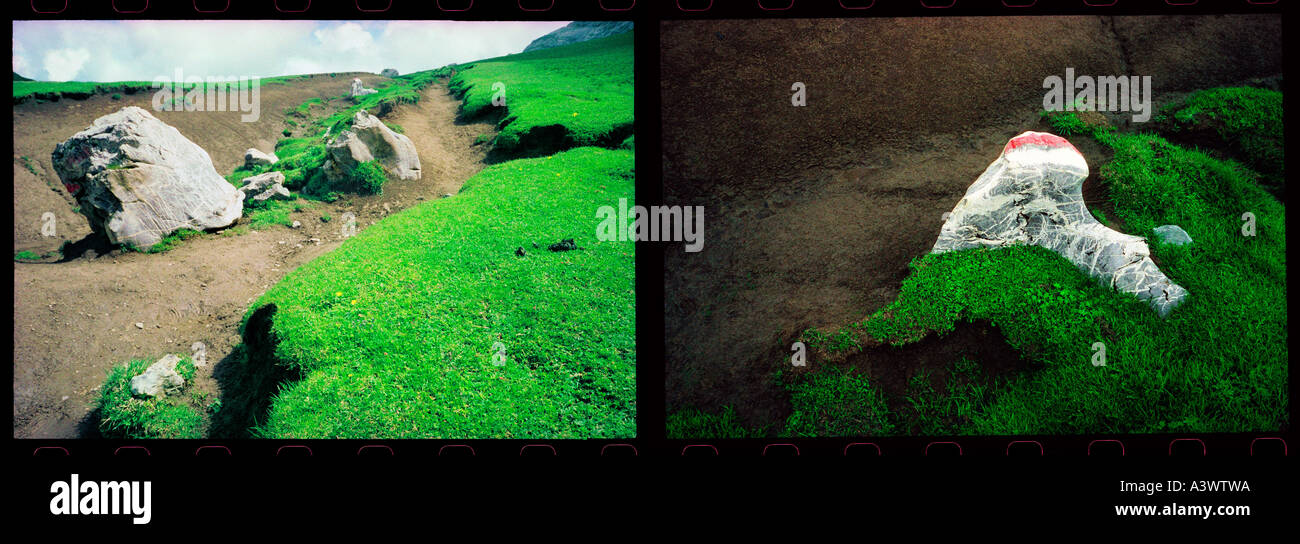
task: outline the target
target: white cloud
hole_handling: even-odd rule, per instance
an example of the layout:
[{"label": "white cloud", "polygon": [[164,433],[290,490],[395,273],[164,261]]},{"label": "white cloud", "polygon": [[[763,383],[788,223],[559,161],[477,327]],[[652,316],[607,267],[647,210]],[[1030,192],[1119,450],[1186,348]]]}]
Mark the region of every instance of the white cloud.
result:
[{"label": "white cloud", "polygon": [[300,57],[295,57],[285,60],[284,67],[283,73],[287,74],[316,74],[330,72],[322,64],[317,61]]},{"label": "white cloud", "polygon": [[251,77],[357,71],[376,73],[387,67],[406,73],[519,52],[534,39],[568,23],[563,21],[527,22],[379,21],[17,21],[13,22],[14,67],[24,66],[30,73],[18,72],[26,77],[96,81],[151,80],[158,76],[171,77],[179,68],[185,75]]},{"label": "white cloud", "polygon": [[48,79],[52,81],[68,81],[74,79],[91,56],[89,50],[80,49],[61,49],[46,52],[44,56],[44,66]]},{"label": "white cloud", "polygon": [[13,64],[13,72],[26,76],[28,66],[24,56],[25,51],[22,45],[16,39],[12,41],[13,56],[12,54]]},{"label": "white cloud", "polygon": [[349,22],[334,26],[318,29],[313,34],[324,48],[330,51],[338,53],[363,53],[374,49],[374,38],[359,23]]}]

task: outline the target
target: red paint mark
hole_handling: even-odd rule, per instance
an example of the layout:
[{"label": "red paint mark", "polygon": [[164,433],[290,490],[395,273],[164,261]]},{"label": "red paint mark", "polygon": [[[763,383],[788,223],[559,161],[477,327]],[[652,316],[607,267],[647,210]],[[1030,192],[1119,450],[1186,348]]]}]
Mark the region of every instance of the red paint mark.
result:
[{"label": "red paint mark", "polygon": [[1064,138],[1059,136],[1048,133],[1036,132],[1029,132],[1011,139],[1004,148],[1003,153],[1007,152],[1023,145],[1037,145],[1047,147],[1065,147],[1079,154],[1077,149]]},{"label": "red paint mark", "polygon": [[70,195],[75,196],[77,195],[81,188],[78,184],[72,183],[64,183],[66,189]]}]

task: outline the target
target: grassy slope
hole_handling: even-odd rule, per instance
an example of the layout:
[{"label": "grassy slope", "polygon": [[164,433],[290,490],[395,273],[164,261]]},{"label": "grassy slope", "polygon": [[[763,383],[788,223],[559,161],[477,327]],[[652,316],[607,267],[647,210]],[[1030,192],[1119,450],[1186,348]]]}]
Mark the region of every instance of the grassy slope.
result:
[{"label": "grassy slope", "polygon": [[[88,82],[78,81],[55,82],[45,81],[17,81],[13,81],[13,98],[17,100],[36,94],[42,95],[63,94],[82,95],[99,94],[132,90],[153,90],[154,83],[150,81]],[[280,76],[268,78],[259,78],[260,85],[282,84],[290,80],[307,76]],[[186,89],[191,88],[187,84]]]},{"label": "grassy slope", "polygon": [[[260,435],[283,437],[570,438],[632,436],[635,429],[633,250],[630,244],[596,241],[596,207],[633,196],[632,155],[627,151],[583,148],[544,158],[513,161],[492,167],[471,179],[456,198],[428,202],[384,220],[286,277],[253,305],[277,304],[273,332],[278,340],[277,358],[307,374],[278,395]],[[572,236],[583,250],[551,253],[546,245]],[[503,342],[508,361],[500,367],[493,364],[493,343]],[[529,252],[525,258],[514,255],[520,245]]]},{"label": "grassy slope", "polygon": [[[470,179],[455,198],[428,202],[379,221],[334,251],[291,273],[254,304],[253,309],[274,303],[277,308],[271,325],[277,363],[302,371],[302,379],[289,384],[273,399],[268,417],[253,433],[270,437],[353,437],[558,438],[629,437],[635,434],[635,304],[632,244],[596,241],[597,207],[633,197],[633,154],[629,151],[584,147],[545,157],[512,161],[492,166]],[[533,57],[514,69],[503,59],[463,68],[457,77],[472,80],[498,69],[530,74],[530,80],[548,89],[616,104],[601,93],[626,94],[626,117],[631,119],[631,61],[616,85],[593,73],[575,77],[571,66],[597,64],[616,43],[603,48],[564,48],[573,59],[552,51],[553,74]],[[510,98],[513,108],[530,112],[529,101],[555,98],[522,92]],[[565,238],[574,238],[582,250],[552,253],[546,247]],[[505,364],[494,365],[495,342],[505,345]],[[432,71],[404,76],[417,82],[437,75]],[[519,246],[529,252],[524,258],[514,255]]]},{"label": "grassy slope", "polygon": [[[857,323],[833,332],[809,331],[802,338],[823,352],[856,352],[866,338],[902,345],[935,333],[941,335],[962,321],[989,320],[1000,328],[1018,352],[1042,365],[1030,374],[996,382],[989,391],[972,383],[949,383],[946,392],[925,391],[926,384],[913,384],[908,413],[888,413],[873,383],[832,366],[801,379],[786,380],[794,411],[781,433],[797,435],[844,436],[900,433],[949,434],[1232,432],[1274,430],[1288,425],[1284,206],[1262,189],[1261,175],[1233,161],[1174,145],[1154,134],[1119,134],[1103,127],[1089,126],[1070,113],[1052,119],[1057,131],[1090,136],[1113,149],[1115,156],[1099,173],[1109,185],[1116,211],[1131,232],[1146,237],[1164,273],[1191,292],[1187,301],[1163,321],[1138,299],[1107,289],[1055,253],[1036,247],[976,249],[917,258],[896,302]],[[1267,126],[1267,120],[1240,117],[1269,116],[1270,108],[1245,107],[1229,101],[1210,113],[1228,126]],[[1176,247],[1157,243],[1151,229],[1164,224],[1180,224],[1194,239],[1192,246]],[[1282,147],[1280,130],[1268,141],[1254,141],[1251,148],[1262,156]],[[1093,342],[1106,344],[1106,367],[1092,366]],[[1242,236],[1243,212],[1255,215],[1255,236]]]},{"label": "grassy slope", "polygon": [[[298,131],[302,136],[281,138],[275,145],[275,154],[279,160],[273,165],[250,168],[239,165],[225,178],[234,185],[239,186],[245,178],[269,171],[279,171],[285,174],[285,187],[296,190],[303,190],[306,194],[319,197],[327,197],[330,192],[337,190],[355,190],[355,187],[330,187],[322,183],[323,179],[317,177],[314,186],[309,184],[326,159],[326,149],[327,135],[336,136],[345,129],[349,128],[355,114],[362,110],[375,112],[382,111],[400,104],[418,102],[420,91],[437,77],[444,76],[448,68],[413,73],[396,78],[373,94],[365,95],[347,107],[302,127]],[[307,119],[312,108],[322,106],[321,98],[313,98],[284,113],[294,124]]]},{"label": "grassy slope", "polygon": [[1275,191],[1283,185],[1285,176],[1284,161],[1283,117],[1282,92],[1245,86],[1202,90],[1193,93],[1182,101],[1165,109],[1155,121],[1168,126],[1172,137],[1207,132],[1202,138],[1217,138],[1234,158],[1261,174],[1264,187]]},{"label": "grassy slope", "polygon": [[631,134],[633,122],[633,61],[632,32],[566,46],[478,61],[469,69],[460,71],[450,82],[451,89],[464,98],[463,113],[469,117],[491,114],[495,109],[492,103],[495,82],[505,84],[506,114],[498,126],[499,132],[493,144],[495,151],[513,152],[548,145],[546,127],[559,127],[567,146],[599,145],[609,147],[619,146]]}]

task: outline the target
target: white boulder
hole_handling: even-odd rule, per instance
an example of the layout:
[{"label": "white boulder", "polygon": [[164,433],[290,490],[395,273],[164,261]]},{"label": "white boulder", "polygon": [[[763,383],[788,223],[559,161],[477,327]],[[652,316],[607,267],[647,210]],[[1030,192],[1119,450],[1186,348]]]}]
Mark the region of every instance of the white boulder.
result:
[{"label": "white boulder", "polygon": [[206,230],[230,226],[241,216],[243,196],[216,171],[207,152],[185,137],[176,129],[162,122],[143,109],[132,106],[96,119],[91,126],[56,146],[51,161],[68,192],[79,201],[80,209],[95,229],[104,232],[113,243],[130,243],[142,249],[150,248],[167,235],[179,229]]},{"label": "white boulder", "polygon": [[1025,132],[1011,139],[1001,154],[971,186],[946,221],[931,253],[939,253],[975,247],[999,247],[1018,244],[1039,245],[1061,254],[1085,272],[1119,291],[1131,293],[1151,304],[1163,318],[1186,298],[1187,291],[1169,280],[1157,267],[1143,238],[1114,231],[1095,221],[1082,200],[1082,184],[1088,174],[1088,166],[1083,156],[1064,138],[1047,133]]}]

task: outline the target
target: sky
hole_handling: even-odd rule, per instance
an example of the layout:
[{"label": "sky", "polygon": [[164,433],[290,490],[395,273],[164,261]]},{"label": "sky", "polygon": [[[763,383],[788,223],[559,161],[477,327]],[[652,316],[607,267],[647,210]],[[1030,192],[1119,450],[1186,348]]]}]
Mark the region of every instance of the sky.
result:
[{"label": "sky", "polygon": [[256,77],[354,71],[377,73],[390,67],[402,74],[519,52],[531,41],[568,23],[564,21],[499,22],[437,21],[14,21],[13,26],[13,71],[30,79],[53,81],[108,81],[172,79],[178,67],[186,76],[215,77]]}]

